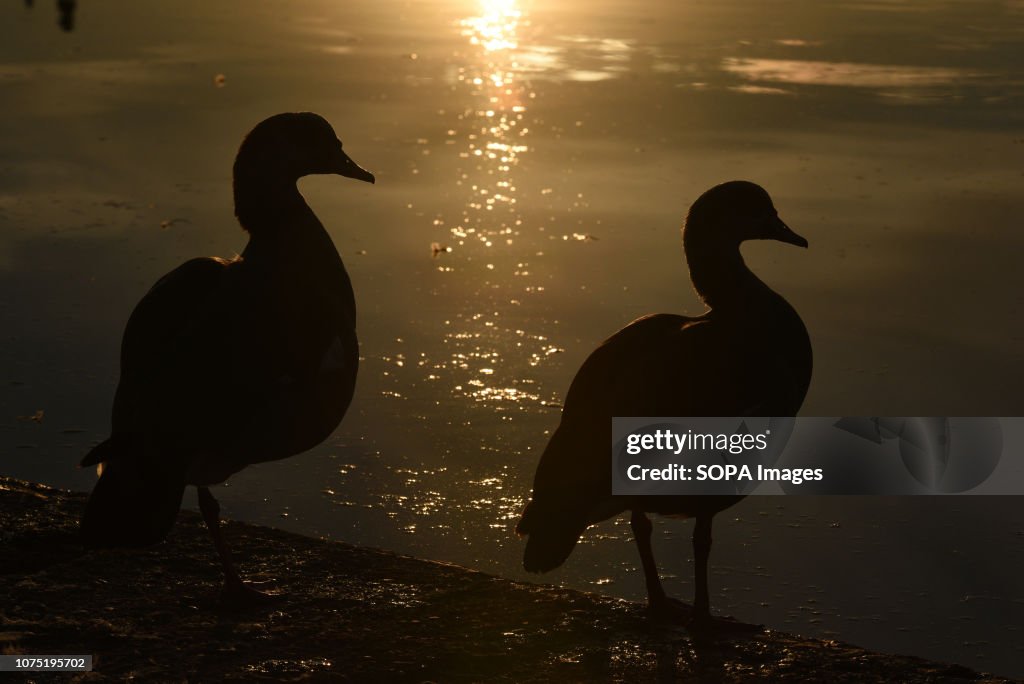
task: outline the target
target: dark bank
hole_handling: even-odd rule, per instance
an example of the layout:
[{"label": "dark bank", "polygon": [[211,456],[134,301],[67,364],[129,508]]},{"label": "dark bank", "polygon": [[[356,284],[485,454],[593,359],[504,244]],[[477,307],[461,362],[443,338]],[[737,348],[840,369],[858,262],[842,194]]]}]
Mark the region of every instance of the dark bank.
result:
[{"label": "dark bank", "polygon": [[[460,567],[337,542],[327,542],[272,529],[231,522],[225,529],[239,544],[243,560],[259,576],[273,577],[290,598],[274,606],[225,611],[217,604],[220,579],[201,516],[186,512],[166,543],[146,550],[87,552],[77,541],[77,522],[85,504],[85,496],[3,477],[0,481],[0,515],[5,521],[0,571],[3,629],[0,635],[5,652],[91,652],[95,671],[70,679],[83,682],[146,681],[638,681],[785,681],[1002,683],[1012,680],[980,674],[962,666],[870,651],[835,640],[817,640],[768,629],[725,640],[702,642],[681,628],[653,623],[643,605],[573,590],[515,582]],[[30,681],[69,681],[70,674],[35,674]]]}]

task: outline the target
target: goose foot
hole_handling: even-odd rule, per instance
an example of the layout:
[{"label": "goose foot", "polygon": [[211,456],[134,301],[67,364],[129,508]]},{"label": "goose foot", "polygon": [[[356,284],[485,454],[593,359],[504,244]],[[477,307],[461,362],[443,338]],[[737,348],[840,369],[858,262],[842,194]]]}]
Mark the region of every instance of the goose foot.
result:
[{"label": "goose foot", "polygon": [[648,604],[648,610],[656,621],[685,625],[692,621],[694,614],[694,610],[692,606],[680,600],[666,596],[655,599],[649,599]]},{"label": "goose foot", "polygon": [[648,602],[648,610],[656,621],[684,626],[692,633],[704,636],[715,636],[759,633],[764,631],[764,625],[741,622],[730,616],[713,616],[708,613],[696,610],[692,605],[671,597],[664,596]]}]

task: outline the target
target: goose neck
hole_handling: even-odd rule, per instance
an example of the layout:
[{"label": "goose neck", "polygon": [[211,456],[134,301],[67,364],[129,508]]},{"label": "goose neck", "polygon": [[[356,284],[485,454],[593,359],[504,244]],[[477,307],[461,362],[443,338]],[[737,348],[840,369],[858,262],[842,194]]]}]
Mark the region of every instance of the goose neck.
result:
[{"label": "goose neck", "polygon": [[746,301],[770,291],[747,267],[737,245],[699,245],[685,244],[685,251],[692,283],[701,300],[710,307],[729,307],[741,305]]}]

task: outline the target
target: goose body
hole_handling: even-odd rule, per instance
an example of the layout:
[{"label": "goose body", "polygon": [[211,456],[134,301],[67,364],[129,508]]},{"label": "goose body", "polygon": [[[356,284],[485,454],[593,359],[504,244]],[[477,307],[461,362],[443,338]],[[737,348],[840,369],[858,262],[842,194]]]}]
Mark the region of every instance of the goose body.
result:
[{"label": "goose body", "polygon": [[618,497],[611,495],[611,424],[614,416],[793,416],[799,410],[811,379],[812,351],[806,328],[794,309],[747,268],[738,249],[746,239],[773,239],[806,247],[806,241],[791,231],[779,218],[766,191],[751,182],[735,181],[714,187],[699,198],[689,212],[684,229],[684,246],[694,287],[710,309],[698,318],[659,313],[638,319],[611,336],[590,355],[576,375],[566,397],[561,421],[542,455],[535,476],[533,494],[516,531],[528,537],[523,566],[529,571],[545,572],[563,564],[586,527],[629,510],[645,574],[650,605],[656,609],[674,608],[662,589],[650,546],[651,524],[645,513],[695,517],[696,618],[709,618],[706,573],[712,515],[740,500],[742,496],[656,496]]},{"label": "goose body", "polygon": [[199,258],[188,261],[159,280],[137,305],[127,324],[121,348],[121,375],[113,406],[111,437],[83,458],[82,465],[103,464],[101,477],[92,493],[81,526],[86,543],[96,546],[141,546],[162,540],[173,525],[186,485],[199,486],[200,502],[220,552],[216,504],[206,487],[221,482],[250,464],[286,458],[311,448],[328,437],[342,420],[353,396],[358,364],[355,300],[350,280],[331,238],[295,186],[300,176],[328,172],[371,182],[375,178],[347,157],[328,122],[313,113],[277,115],[260,123],[244,140],[234,166],[235,213],[250,236],[246,249],[235,259]]}]

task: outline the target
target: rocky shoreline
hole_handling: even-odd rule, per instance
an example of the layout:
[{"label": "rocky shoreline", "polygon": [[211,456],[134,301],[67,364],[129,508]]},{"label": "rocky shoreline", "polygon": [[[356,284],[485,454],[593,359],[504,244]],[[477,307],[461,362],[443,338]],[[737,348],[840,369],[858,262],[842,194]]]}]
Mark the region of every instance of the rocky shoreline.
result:
[{"label": "rocky shoreline", "polygon": [[839,642],[811,639],[767,629],[725,639],[694,638],[684,627],[655,623],[639,604],[574,591],[515,582],[459,567],[230,521],[225,529],[249,578],[272,580],[288,596],[265,606],[232,612],[221,608],[216,597],[221,576],[200,516],[184,511],[167,542],[145,550],[86,551],[77,541],[76,528],[86,495],[0,477],[0,653],[11,654],[93,654],[95,670],[84,674],[30,674],[28,681],[94,682],[255,681],[325,682],[329,681],[492,682],[690,681],[971,682],[1010,682],[960,666],[870,651]]}]

